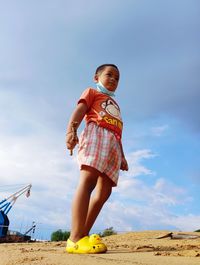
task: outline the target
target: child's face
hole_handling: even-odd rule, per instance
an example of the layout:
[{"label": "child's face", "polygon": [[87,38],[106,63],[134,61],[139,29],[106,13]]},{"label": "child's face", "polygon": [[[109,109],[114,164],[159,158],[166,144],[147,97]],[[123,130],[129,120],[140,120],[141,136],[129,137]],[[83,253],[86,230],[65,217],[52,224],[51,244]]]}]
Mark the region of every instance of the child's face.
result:
[{"label": "child's face", "polygon": [[95,75],[94,80],[95,82],[99,82],[100,81],[103,85],[106,88],[110,91],[115,91],[118,85],[119,79],[119,71],[114,67],[110,66],[106,66],[103,71]]}]

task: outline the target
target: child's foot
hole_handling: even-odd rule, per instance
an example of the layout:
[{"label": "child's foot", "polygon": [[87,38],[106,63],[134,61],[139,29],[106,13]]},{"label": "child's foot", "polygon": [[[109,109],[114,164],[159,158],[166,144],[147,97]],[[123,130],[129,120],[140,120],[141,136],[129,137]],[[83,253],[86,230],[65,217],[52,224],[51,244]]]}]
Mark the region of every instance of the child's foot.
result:
[{"label": "child's foot", "polygon": [[90,254],[105,253],[107,250],[107,248],[105,244],[101,242],[101,238],[97,235],[92,235],[89,237],[90,236],[86,236],[81,239],[75,243],[73,242],[69,239],[67,241],[66,251],[69,253],[78,254]]}]

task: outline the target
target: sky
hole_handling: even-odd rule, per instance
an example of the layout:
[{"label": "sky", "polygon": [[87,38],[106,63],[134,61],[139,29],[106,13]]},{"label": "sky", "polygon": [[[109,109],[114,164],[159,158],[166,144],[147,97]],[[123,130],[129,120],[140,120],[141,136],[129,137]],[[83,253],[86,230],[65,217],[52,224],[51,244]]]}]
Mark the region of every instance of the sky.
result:
[{"label": "sky", "polygon": [[[119,182],[95,223],[93,231],[101,231],[112,226],[117,232],[153,230],[193,231],[200,228],[199,197],[200,175],[200,74],[200,54],[199,50],[200,34],[200,2],[196,0],[103,0],[99,1],[85,0],[56,0],[4,1],[0,0],[0,201],[28,183],[32,184],[31,196],[27,199],[24,195],[20,197],[8,215],[11,229],[23,232],[36,221],[36,238],[48,239],[52,231],[59,229],[70,231],[71,215],[71,202],[79,177],[76,149],[72,158],[65,146],[65,135],[67,123],[81,93],[89,86],[94,86],[93,79],[95,69],[100,65],[106,63],[114,63],[120,68],[120,81],[115,99],[120,105],[124,124],[123,139],[123,146],[129,165],[129,172],[120,172]],[[78,133],[85,127],[83,121]]]}]

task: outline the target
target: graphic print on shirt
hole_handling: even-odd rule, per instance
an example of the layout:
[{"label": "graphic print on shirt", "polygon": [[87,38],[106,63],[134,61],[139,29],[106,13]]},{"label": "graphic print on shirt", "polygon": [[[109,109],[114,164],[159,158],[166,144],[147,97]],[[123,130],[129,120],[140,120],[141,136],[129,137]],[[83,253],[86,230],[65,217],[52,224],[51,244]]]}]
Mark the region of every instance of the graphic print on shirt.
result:
[{"label": "graphic print on shirt", "polygon": [[[104,110],[99,113],[100,115],[106,123],[112,125],[116,126],[120,129],[122,129],[122,121],[119,107],[118,106],[112,99],[108,99],[102,103],[101,106]],[[108,116],[106,115],[107,113],[108,115]],[[114,118],[111,118],[112,117]]]}]

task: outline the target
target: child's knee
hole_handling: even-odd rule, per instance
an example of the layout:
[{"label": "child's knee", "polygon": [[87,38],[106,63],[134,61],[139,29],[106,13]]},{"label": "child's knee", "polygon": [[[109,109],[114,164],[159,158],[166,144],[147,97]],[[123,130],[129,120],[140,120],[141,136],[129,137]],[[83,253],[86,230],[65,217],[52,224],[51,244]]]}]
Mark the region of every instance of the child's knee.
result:
[{"label": "child's knee", "polygon": [[111,194],[112,190],[112,188],[108,189],[107,189],[100,192],[97,192],[96,196],[95,196],[97,201],[100,203],[105,203],[107,201]]}]

